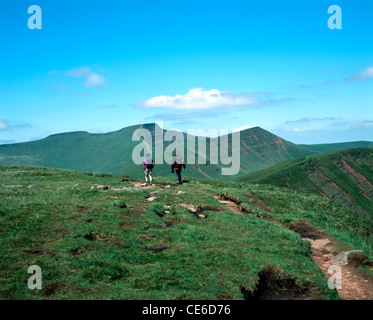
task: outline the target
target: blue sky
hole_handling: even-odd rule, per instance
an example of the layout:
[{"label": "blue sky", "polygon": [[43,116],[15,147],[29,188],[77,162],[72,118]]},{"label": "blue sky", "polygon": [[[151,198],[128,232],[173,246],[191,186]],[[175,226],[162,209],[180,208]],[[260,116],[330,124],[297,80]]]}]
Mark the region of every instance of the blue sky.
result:
[{"label": "blue sky", "polygon": [[[316,0],[284,1],[181,1],[151,0],[131,1],[9,0],[1,2],[0,19],[0,143],[22,142],[46,137],[51,134],[70,131],[109,132],[134,124],[162,121],[165,129],[231,129],[249,126],[259,126],[295,143],[323,143],[373,139],[373,1]],[[330,30],[327,25],[329,5],[339,5],[342,10],[342,30]],[[28,30],[28,7],[35,4],[42,8],[42,30]]]}]

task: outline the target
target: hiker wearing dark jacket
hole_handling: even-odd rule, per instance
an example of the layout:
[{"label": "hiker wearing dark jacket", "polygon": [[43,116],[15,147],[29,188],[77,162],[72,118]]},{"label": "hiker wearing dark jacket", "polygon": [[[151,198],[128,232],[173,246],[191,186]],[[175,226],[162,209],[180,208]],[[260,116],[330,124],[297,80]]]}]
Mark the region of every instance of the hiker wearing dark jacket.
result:
[{"label": "hiker wearing dark jacket", "polygon": [[147,153],[145,159],[144,157],[143,166],[145,177],[146,185],[152,185],[152,170],[154,167],[154,162],[152,158],[149,153]]},{"label": "hiker wearing dark jacket", "polygon": [[181,175],[181,171],[183,167],[186,171],[186,167],[182,158],[177,155],[179,154],[176,153],[174,158],[173,159],[171,167],[172,171],[173,174],[175,170],[178,178],[179,184],[182,184]]}]

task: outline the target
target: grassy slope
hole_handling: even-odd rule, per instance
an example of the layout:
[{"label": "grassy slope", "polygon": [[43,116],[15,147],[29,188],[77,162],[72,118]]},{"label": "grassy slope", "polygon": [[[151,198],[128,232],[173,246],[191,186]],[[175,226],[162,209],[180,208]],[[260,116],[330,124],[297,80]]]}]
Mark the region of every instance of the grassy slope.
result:
[{"label": "grassy slope", "polygon": [[320,194],[321,193],[329,197],[363,215],[373,216],[373,148],[355,148],[336,151],[304,158],[288,160],[274,165],[264,169],[238,178],[237,181],[254,183],[269,184],[287,188],[291,188],[308,193]]},{"label": "grassy slope", "polygon": [[[140,143],[132,140],[133,132],[140,126],[132,126],[121,130],[104,134],[91,134],[87,132],[76,132],[53,135],[41,140],[31,142],[5,145],[0,145],[0,165],[28,165],[77,170],[81,171],[97,173],[125,174],[139,179],[143,174],[141,166],[133,164],[132,151]],[[296,145],[282,139],[258,127],[241,132],[241,167],[240,174],[251,172],[283,160],[313,154],[307,149]],[[190,165],[187,173],[189,177],[224,179],[228,179],[232,176],[221,176],[221,170],[222,164],[215,165],[209,164]],[[170,168],[168,164],[156,166],[154,173],[160,176],[170,176]],[[154,134],[155,129],[154,124],[145,124],[140,127],[148,129]],[[187,145],[185,145],[184,154],[187,155]],[[209,163],[209,146],[207,150],[208,156],[207,163]],[[165,142],[165,148],[171,142]],[[185,133],[183,140],[187,141]],[[210,144],[210,138],[206,142]]]},{"label": "grassy slope", "polygon": [[[151,190],[157,198],[151,203],[144,198],[149,195],[149,190],[115,191],[89,190],[94,183],[115,187],[132,186],[130,182],[120,182],[120,177],[103,177],[65,170],[15,167],[0,167],[0,230],[1,269],[0,284],[0,298],[7,299],[243,299],[241,288],[253,291],[258,280],[258,272],[267,266],[275,266],[296,280],[298,285],[308,287],[315,297],[326,299],[336,297],[327,287],[327,280],[310,258],[309,245],[296,234],[271,222],[258,218],[258,213],[288,226],[301,219],[308,219],[310,224],[326,230],[341,241],[345,248],[362,249],[371,257],[373,253],[371,235],[372,226],[355,214],[344,209],[334,202],[315,195],[308,195],[274,187],[192,179],[180,187],[175,186],[175,178],[155,178],[156,184],[172,184],[172,188],[162,189],[156,186]],[[237,199],[250,209],[250,215],[237,215],[230,211],[206,212],[208,219],[200,219],[179,206],[180,203],[221,206],[211,193],[228,195]],[[43,273],[43,290],[29,290],[26,285],[28,277],[27,267],[34,264],[39,265]],[[36,183],[43,185],[44,189],[8,189],[5,185],[27,185]],[[254,195],[268,206],[272,212],[264,212],[247,195]],[[171,205],[170,212],[162,217],[158,215],[164,205]],[[123,209],[113,206],[115,202],[124,200],[128,207]],[[186,193],[176,194],[180,188]],[[80,182],[81,188],[72,187]],[[165,249],[157,254],[155,249]]]},{"label": "grassy slope", "polygon": [[352,142],[335,143],[323,144],[314,144],[310,145],[302,144],[298,145],[304,147],[310,150],[318,153],[322,153],[344,149],[354,148],[369,147],[373,147],[373,142],[369,141],[356,141]]}]

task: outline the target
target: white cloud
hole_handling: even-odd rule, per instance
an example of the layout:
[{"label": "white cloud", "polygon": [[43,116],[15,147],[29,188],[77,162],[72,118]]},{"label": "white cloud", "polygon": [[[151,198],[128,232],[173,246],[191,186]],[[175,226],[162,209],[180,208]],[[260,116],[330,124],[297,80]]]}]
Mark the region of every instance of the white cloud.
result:
[{"label": "white cloud", "polygon": [[232,132],[237,132],[253,128],[255,126],[246,125],[245,126],[238,128],[232,130]]},{"label": "white cloud", "polygon": [[331,117],[325,117],[321,118],[313,117],[306,117],[304,118],[293,120],[286,121],[285,124],[305,123],[315,122],[328,121],[333,121],[337,120],[337,118]]},{"label": "white cloud", "polygon": [[188,91],[186,94],[182,95],[178,94],[174,96],[167,96],[163,95],[151,98],[137,105],[140,107],[153,108],[165,108],[180,109],[209,109],[224,106],[237,106],[250,105],[256,103],[256,100],[247,94],[237,94],[232,92],[220,91],[216,89],[209,90],[205,90],[202,88],[195,88]]},{"label": "white cloud", "polygon": [[30,128],[32,127],[31,124],[20,121],[11,122],[5,119],[0,119],[0,131],[5,131],[13,129],[21,129]]},{"label": "white cloud", "polygon": [[296,128],[292,129],[289,129],[289,131],[296,132],[305,132],[310,131],[310,129]]},{"label": "white cloud", "polygon": [[[94,87],[107,87],[107,80],[103,76],[96,72],[92,70],[89,66],[79,68],[75,69],[63,72],[64,71],[53,70],[48,72],[49,75],[62,75],[70,77],[79,78],[83,78],[84,80],[83,84],[84,86],[89,88]],[[60,82],[62,83],[57,84],[52,88],[56,89],[63,89],[67,87],[68,85],[64,82]]]},{"label": "white cloud", "polygon": [[106,81],[103,76],[102,76],[95,72],[89,67],[81,67],[83,68],[75,69],[66,72],[65,74],[72,77],[83,78],[85,78],[84,86],[87,87],[105,87],[106,85]]},{"label": "white cloud", "polygon": [[4,131],[8,129],[7,121],[3,119],[0,119],[0,131]]},{"label": "white cloud", "polygon": [[355,128],[369,128],[373,126],[373,121],[371,120],[351,120],[353,121],[349,121],[336,123],[336,125],[341,126],[347,126]]},{"label": "white cloud", "polygon": [[351,77],[345,80],[348,82],[352,82],[363,81],[367,80],[371,78],[373,78],[373,67],[369,67],[358,73],[357,73],[351,76]]}]

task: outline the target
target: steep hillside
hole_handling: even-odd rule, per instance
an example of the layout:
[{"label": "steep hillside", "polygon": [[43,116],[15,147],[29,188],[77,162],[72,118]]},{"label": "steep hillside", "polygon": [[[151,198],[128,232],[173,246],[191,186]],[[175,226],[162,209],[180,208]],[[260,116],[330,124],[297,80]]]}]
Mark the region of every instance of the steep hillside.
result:
[{"label": "steep hillside", "polygon": [[276,164],[267,168],[238,178],[238,181],[263,184],[270,184],[286,188],[290,188],[309,193],[319,194],[332,199],[365,217],[373,218],[373,148],[353,148],[316,155],[298,159],[293,159]]},{"label": "steep hillside", "polygon": [[[17,165],[40,166],[54,168],[70,169],[96,173],[125,174],[138,179],[143,175],[141,166],[133,164],[132,151],[140,142],[131,140],[135,129],[144,128],[152,132],[154,147],[155,141],[155,124],[146,124],[124,128],[118,131],[102,134],[91,134],[87,132],[75,132],[52,135],[42,140],[24,143],[0,145],[0,165]],[[309,155],[314,153],[305,148],[300,147],[258,127],[241,132],[240,152],[241,156],[241,165],[239,175],[254,171],[284,160]],[[228,179],[233,177],[221,175],[221,168],[231,166],[219,164],[210,164],[209,145],[221,137],[207,140],[207,164],[198,163],[198,157],[196,157],[196,164],[188,165],[187,176],[192,177],[223,179]],[[154,171],[155,175],[170,176],[170,165],[163,165],[157,165]],[[185,147],[183,153],[187,156],[187,134],[184,134]],[[231,134],[228,138],[230,145],[229,150],[231,155]],[[172,142],[164,141],[164,149]],[[196,154],[198,154],[198,149],[196,144]],[[237,149],[232,152],[237,155]]]},{"label": "steep hillside", "polygon": [[356,148],[369,147],[373,147],[373,142],[369,141],[356,141],[352,142],[337,143],[321,144],[313,144],[309,145],[303,144],[298,145],[306,148],[314,152],[321,153],[340,150],[345,149]]}]

